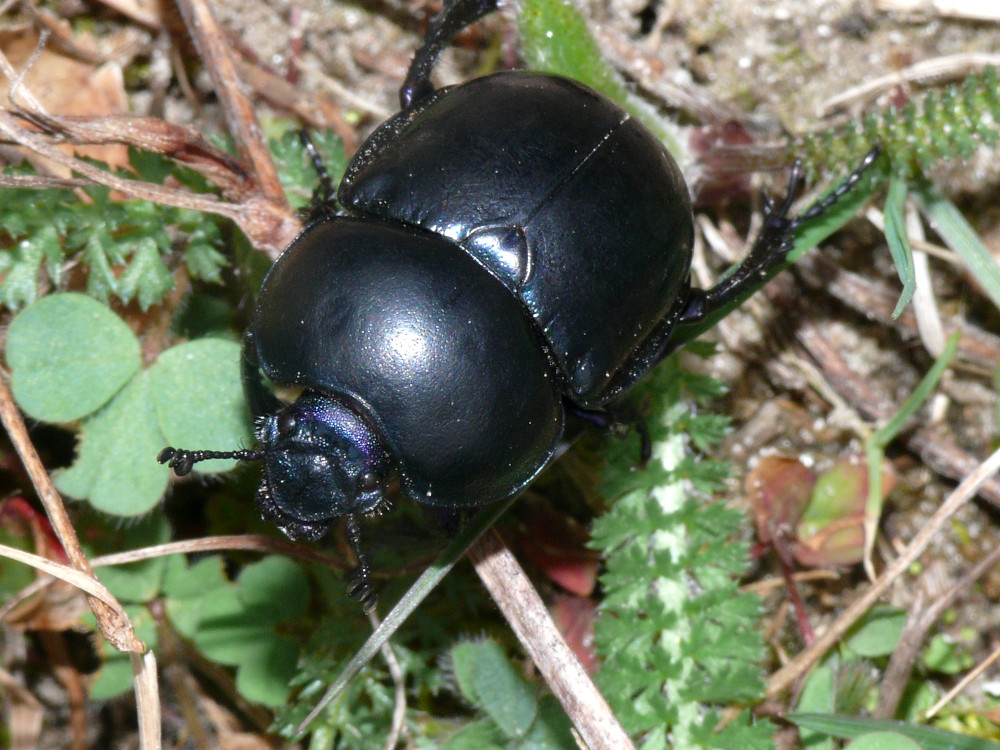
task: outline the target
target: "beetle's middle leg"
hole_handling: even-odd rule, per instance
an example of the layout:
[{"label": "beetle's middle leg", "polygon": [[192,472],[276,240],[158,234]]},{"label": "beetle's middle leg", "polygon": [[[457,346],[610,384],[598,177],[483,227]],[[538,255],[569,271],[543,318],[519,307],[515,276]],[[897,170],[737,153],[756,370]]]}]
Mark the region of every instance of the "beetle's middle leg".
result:
[{"label": "beetle's middle leg", "polygon": [[499,0],[445,0],[442,10],[431,19],[421,44],[415,54],[400,92],[401,108],[406,109],[432,93],[434,88],[430,80],[431,73],[442,51],[447,47],[457,34],[483,16],[496,10],[499,5]]},{"label": "beetle's middle leg", "polygon": [[564,398],[564,405],[567,415],[578,422],[611,434],[619,438],[626,438],[634,428],[640,438],[640,447],[639,466],[645,466],[652,454],[652,448],[651,439],[648,427],[643,416],[634,412],[625,405],[617,404],[611,407],[605,407],[597,409],[586,409]]}]

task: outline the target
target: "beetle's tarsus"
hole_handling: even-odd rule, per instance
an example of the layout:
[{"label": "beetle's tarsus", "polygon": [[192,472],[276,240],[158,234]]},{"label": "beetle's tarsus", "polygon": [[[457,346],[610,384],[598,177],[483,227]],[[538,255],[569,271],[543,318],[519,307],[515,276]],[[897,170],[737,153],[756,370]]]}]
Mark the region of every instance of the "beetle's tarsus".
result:
[{"label": "beetle's tarsus", "polygon": [[[806,221],[821,215],[855,187],[881,154],[881,146],[876,145],[867,153],[859,165],[838,188],[822,199],[813,204],[791,222],[791,228],[794,229]],[[800,166],[799,162],[795,163]]]}]

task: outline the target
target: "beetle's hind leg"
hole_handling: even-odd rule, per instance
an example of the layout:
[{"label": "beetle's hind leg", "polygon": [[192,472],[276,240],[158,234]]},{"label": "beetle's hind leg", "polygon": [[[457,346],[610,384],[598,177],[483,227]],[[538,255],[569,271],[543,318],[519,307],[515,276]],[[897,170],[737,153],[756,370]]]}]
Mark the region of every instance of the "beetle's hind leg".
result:
[{"label": "beetle's hind leg", "polygon": [[881,153],[876,146],[866,156],[862,162],[834,192],[815,203],[798,216],[790,219],[789,212],[804,179],[803,168],[799,162],[795,163],[785,198],[777,205],[767,202],[763,226],[749,253],[739,266],[708,291],[692,289],[687,303],[678,320],[679,325],[697,322],[727,306],[737,302],[755,291],[786,263],[788,254],[793,248],[794,230],[807,221],[821,215],[855,187]]},{"label": "beetle's hind leg", "polygon": [[442,10],[431,19],[421,44],[415,54],[400,92],[401,108],[406,109],[432,93],[434,88],[430,80],[431,73],[441,53],[457,34],[483,16],[496,10],[499,5],[499,0],[445,0]]}]

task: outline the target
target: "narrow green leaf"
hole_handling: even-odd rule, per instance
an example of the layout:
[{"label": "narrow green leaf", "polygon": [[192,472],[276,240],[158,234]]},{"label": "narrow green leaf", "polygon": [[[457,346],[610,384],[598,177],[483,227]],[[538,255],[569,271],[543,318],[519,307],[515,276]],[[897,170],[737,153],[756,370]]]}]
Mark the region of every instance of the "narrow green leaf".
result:
[{"label": "narrow green leaf", "polygon": [[912,187],[913,193],[918,200],[922,210],[946,245],[962,258],[964,263],[993,302],[995,306],[1000,307],[1000,265],[983,243],[973,228],[961,214],[955,205],[934,185],[928,182],[922,182]]},{"label": "narrow green leaf", "polygon": [[941,377],[953,358],[958,346],[960,336],[957,332],[948,339],[941,354],[911,394],[899,408],[891,419],[872,436],[872,443],[879,448],[884,448],[896,437],[906,424],[926,401],[938,383]]},{"label": "narrow green leaf", "polygon": [[880,731],[862,735],[850,743],[850,747],[856,750],[922,750],[921,746],[904,735],[894,732]]},{"label": "narrow green leaf", "polygon": [[912,255],[905,224],[904,210],[907,193],[907,183],[893,174],[890,178],[884,213],[885,219],[885,237],[903,287],[902,293],[892,314],[893,319],[897,319],[912,298],[916,283]]},{"label": "narrow green leaf", "polygon": [[124,322],[104,306],[90,298],[79,294],[59,294],[46,297],[22,311],[12,322],[8,333],[7,356],[11,371],[13,393],[20,406],[32,417],[49,422],[69,422],[90,414],[108,402],[138,370],[140,365],[140,343]]},{"label": "narrow green leaf", "polygon": [[941,729],[898,721],[881,720],[825,714],[794,713],[787,716],[789,720],[800,726],[805,727],[837,737],[853,739],[875,731],[894,732],[907,737],[918,743],[922,750],[1000,750],[1000,744],[994,742]]}]

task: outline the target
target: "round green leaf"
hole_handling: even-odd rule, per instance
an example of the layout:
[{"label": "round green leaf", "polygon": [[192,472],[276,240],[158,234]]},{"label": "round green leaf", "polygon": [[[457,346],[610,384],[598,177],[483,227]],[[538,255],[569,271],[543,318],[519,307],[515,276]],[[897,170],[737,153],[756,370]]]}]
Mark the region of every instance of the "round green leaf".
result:
[{"label": "round green leaf", "polygon": [[164,440],[157,427],[150,389],[149,372],[142,372],[131,380],[105,407],[84,422],[77,461],[68,469],[56,476],[56,486],[70,497],[86,499],[97,509],[114,515],[133,516],[145,513],[160,500],[168,482],[168,468],[155,462],[157,453],[164,445]]},{"label": "round green leaf", "polygon": [[846,645],[855,653],[863,657],[885,656],[894,652],[906,622],[906,613],[895,608],[882,606],[874,608],[853,627],[846,640]]},{"label": "round green leaf", "polygon": [[269,706],[276,707],[284,705],[288,693],[291,680],[295,676],[299,653],[298,644],[288,638],[276,637],[268,641],[268,647],[257,659],[249,660],[239,665],[236,678],[236,686],[241,695],[249,700]]},{"label": "round green leaf", "polygon": [[125,323],[105,306],[85,295],[66,293],[49,295],[29,306],[13,319],[8,334],[7,357],[11,370],[11,383],[14,397],[25,412],[36,419],[49,422],[69,422],[90,414],[108,402],[137,371],[140,365],[140,349],[138,340]]},{"label": "round green leaf", "polygon": [[[159,426],[166,440],[165,445],[195,450],[232,450],[252,443],[249,413],[243,393],[240,375],[240,346],[224,339],[206,338],[179,345],[164,351],[150,370],[153,381],[153,396]],[[233,468],[237,462],[230,460],[213,460],[196,464],[200,472],[224,471]]]},{"label": "round green leaf", "polygon": [[287,558],[276,556],[268,556],[246,567],[239,575],[239,595],[248,611],[255,613],[254,620],[259,623],[275,624],[291,621],[297,618],[305,611],[309,597],[309,583],[300,566]]},{"label": "round green leaf", "polygon": [[[168,557],[156,557],[123,565],[105,566],[99,569],[100,580],[115,596],[120,602],[147,603],[159,594],[164,573],[168,563]],[[123,547],[122,539],[123,533],[127,536],[127,547],[140,548],[166,543],[170,540],[170,527],[163,513],[152,513],[143,518],[134,520],[122,529],[122,520],[104,516],[94,525],[90,527],[91,534],[103,532],[94,542],[92,551],[93,555],[121,551]],[[98,525],[101,520],[109,521],[102,530]]]}]

